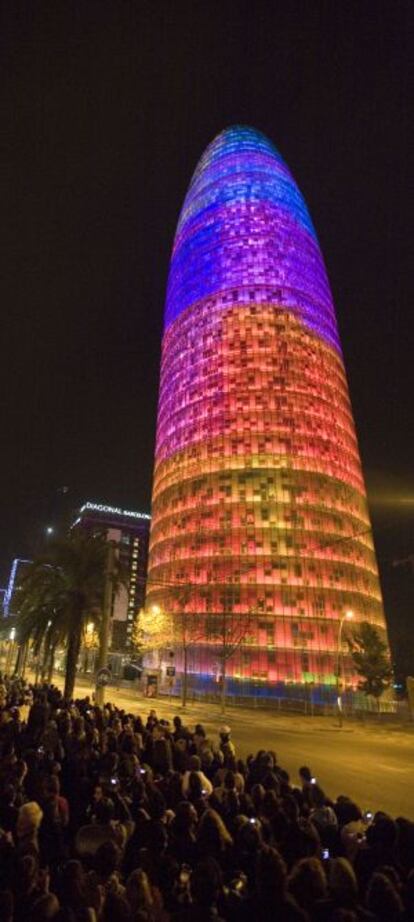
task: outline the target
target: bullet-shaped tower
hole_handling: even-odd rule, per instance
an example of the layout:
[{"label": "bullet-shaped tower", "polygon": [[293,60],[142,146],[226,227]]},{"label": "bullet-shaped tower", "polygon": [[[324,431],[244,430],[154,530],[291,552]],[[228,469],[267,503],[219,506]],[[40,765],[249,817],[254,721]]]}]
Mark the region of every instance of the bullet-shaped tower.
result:
[{"label": "bullet-shaped tower", "polygon": [[[276,694],[292,685],[336,686],[339,631],[347,612],[386,631],[364,484],[331,292],[317,238],[304,200],[282,157],[267,138],[252,128],[235,126],[223,131],[205,150],[192,179],[177,226],[170,268],[165,314],[154,477],[147,605],[156,604],[199,625],[189,650],[188,667],[196,686],[208,688],[221,677],[220,644],[228,643],[226,671],[231,692]],[[341,660],[346,683],[356,682],[345,648]],[[181,653],[176,649],[176,666],[179,674]]]}]

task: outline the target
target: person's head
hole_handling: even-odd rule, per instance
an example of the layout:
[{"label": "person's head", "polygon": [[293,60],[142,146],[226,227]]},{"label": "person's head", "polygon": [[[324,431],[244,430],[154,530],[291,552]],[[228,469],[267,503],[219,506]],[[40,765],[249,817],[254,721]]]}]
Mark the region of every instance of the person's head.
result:
[{"label": "person's head", "polygon": [[43,816],[43,812],[37,801],[31,801],[21,806],[18,814],[16,830],[18,838],[37,835]]},{"label": "person's head", "polygon": [[337,817],[339,826],[342,827],[352,822],[357,822],[362,819],[362,813],[360,809],[351,799],[341,794],[337,799],[334,805],[334,809]]},{"label": "person's head", "polygon": [[121,852],[118,846],[112,841],[102,842],[96,852],[94,861],[96,873],[104,880],[107,880],[116,870],[119,866],[121,858]]},{"label": "person's head", "polygon": [[110,777],[116,776],[118,771],[119,765],[119,756],[117,752],[108,752],[106,755],[106,764],[105,768],[106,774]]},{"label": "person's head", "polygon": [[330,860],[328,871],[329,889],[332,896],[340,903],[349,904],[357,899],[358,891],[357,881],[353,867],[346,858],[341,857]]},{"label": "person's head", "polygon": [[26,776],[28,771],[28,767],[26,761],[22,758],[18,758],[15,762],[13,766],[13,776],[19,786],[23,781]]},{"label": "person's head", "polygon": [[305,910],[311,910],[316,901],[325,897],[327,889],[327,884],[324,870],[320,861],[316,858],[305,858],[296,863],[289,877],[288,884],[289,891],[294,897],[297,903]]},{"label": "person's head", "polygon": [[368,828],[366,834],[367,842],[378,849],[388,852],[393,850],[397,843],[398,827],[391,817],[384,814],[376,814],[373,822]]},{"label": "person's head", "polygon": [[294,842],[294,860],[299,860],[300,858],[317,857],[320,851],[320,837],[317,829],[311,822],[301,821],[297,827]]},{"label": "person's head", "polygon": [[151,910],[153,903],[153,898],[149,879],[145,871],[141,869],[136,869],[130,875],[126,883],[126,898],[131,910],[134,915],[143,910]]},{"label": "person's head", "polygon": [[265,790],[262,784],[257,783],[252,786],[251,791],[251,797],[256,811],[258,811],[261,806],[265,794]]},{"label": "person's head", "polygon": [[176,835],[181,835],[192,831],[198,823],[198,816],[194,806],[188,801],[182,801],[177,806],[173,823],[173,830]]},{"label": "person's head", "polygon": [[156,820],[160,820],[164,817],[167,805],[164,797],[161,791],[154,787],[149,791],[148,802],[148,811],[152,819]]},{"label": "person's head", "polygon": [[266,792],[261,806],[262,814],[269,819],[277,812],[278,808],[278,801],[277,796],[275,791],[271,789],[265,791]]},{"label": "person's head", "polygon": [[201,767],[201,761],[198,755],[192,755],[189,759],[188,766],[188,770],[191,772],[195,772],[200,771]]},{"label": "person's head", "polygon": [[31,922],[49,922],[49,921],[57,918],[60,908],[60,904],[55,894],[51,893],[45,893],[38,898],[33,905],[30,911],[30,918]]},{"label": "person's head", "polygon": [[220,868],[216,861],[212,858],[208,858],[198,863],[191,877],[190,884],[191,895],[195,904],[200,907],[208,909],[212,907],[217,900],[220,892],[221,884],[221,873]]},{"label": "person's head", "polygon": [[220,728],[219,733],[221,743],[226,743],[230,740],[231,734],[231,729],[228,725],[224,725]]},{"label": "person's head", "polygon": [[79,716],[74,719],[72,731],[74,736],[80,737],[84,734],[85,728],[85,722],[83,716]]},{"label": "person's head", "polygon": [[236,780],[235,775],[233,770],[227,770],[223,780],[224,787],[228,790],[234,790],[236,787]]},{"label": "person's head", "polygon": [[37,883],[38,865],[36,858],[32,855],[29,854],[24,856],[17,861],[15,873],[17,890],[20,895],[27,895],[33,891]]},{"label": "person's head", "polygon": [[260,903],[271,904],[278,903],[283,899],[286,890],[287,874],[286,864],[278,851],[274,848],[269,846],[264,846],[258,853],[256,863],[256,884]]},{"label": "person's head", "polygon": [[262,844],[261,825],[259,821],[251,817],[238,828],[236,840],[237,851],[245,855],[251,855],[253,860],[260,849]]},{"label": "person's head", "polygon": [[114,819],[115,810],[113,801],[109,797],[105,797],[95,804],[94,813],[96,823],[100,825],[107,825]]},{"label": "person's head", "polygon": [[147,828],[146,839],[148,851],[152,853],[153,855],[158,856],[162,855],[165,851],[168,845],[168,833],[165,824],[158,820],[159,821],[151,821]]},{"label": "person's head", "polygon": [[102,801],[104,797],[104,792],[103,788],[101,784],[97,784],[94,788],[93,795],[93,799],[95,803],[96,804]]},{"label": "person's head", "polygon": [[55,797],[60,794],[60,780],[58,775],[55,774],[48,777],[46,784],[46,792],[48,796]]},{"label": "person's head", "polygon": [[209,847],[213,851],[223,851],[232,844],[232,838],[219,814],[214,809],[207,809],[203,814],[200,820],[197,833],[197,839],[202,846],[208,851]]},{"label": "person's head", "polygon": [[299,768],[299,777],[301,781],[302,784],[309,784],[311,783],[312,775],[310,768],[308,766],[304,765]]},{"label": "person's head", "polygon": [[182,721],[180,716],[176,715],[173,719],[173,724],[174,726],[177,731],[181,729],[182,725]]},{"label": "person's head", "polygon": [[266,791],[271,790],[275,791],[278,796],[280,791],[280,786],[278,778],[276,774],[271,771],[267,771],[262,780],[262,784]]},{"label": "person's head", "polygon": [[401,883],[401,879],[395,867],[391,865],[379,865],[376,870],[388,878],[396,891],[400,894],[402,889]]},{"label": "person's head", "polygon": [[399,863],[406,869],[410,869],[414,867],[414,823],[403,817],[397,817],[396,822],[398,833],[398,843]]},{"label": "person's head", "polygon": [[324,792],[320,786],[316,783],[311,785],[309,792],[310,794],[310,804],[312,808],[318,809],[322,808],[326,802],[326,796]]},{"label": "person's head", "polygon": [[222,803],[222,809],[227,820],[234,819],[240,814],[240,805],[239,796],[234,788],[232,789],[225,789],[223,794]]},{"label": "person's head", "polygon": [[71,859],[65,863],[58,878],[56,887],[57,895],[62,906],[76,910],[85,908],[87,904],[87,892],[85,878],[85,872],[83,866],[79,860]]},{"label": "person's head", "polygon": [[400,897],[393,885],[387,876],[379,872],[375,872],[370,879],[367,890],[366,899],[367,907],[375,916],[378,922],[396,922],[403,910],[403,905]]},{"label": "person's head", "polygon": [[202,782],[199,774],[195,771],[191,771],[188,781],[188,795],[191,800],[195,801],[200,799],[203,795],[203,791]]},{"label": "person's head", "polygon": [[286,795],[283,799],[283,810],[289,822],[294,823],[298,820],[299,814],[299,807],[298,803],[296,799],[293,795]]},{"label": "person's head", "polygon": [[126,898],[117,892],[113,891],[109,891],[106,896],[102,912],[100,919],[104,922],[131,922],[130,906]]},{"label": "person's head", "polygon": [[0,795],[0,805],[13,805],[15,801],[17,792],[15,787],[12,783],[8,783],[2,788]]}]

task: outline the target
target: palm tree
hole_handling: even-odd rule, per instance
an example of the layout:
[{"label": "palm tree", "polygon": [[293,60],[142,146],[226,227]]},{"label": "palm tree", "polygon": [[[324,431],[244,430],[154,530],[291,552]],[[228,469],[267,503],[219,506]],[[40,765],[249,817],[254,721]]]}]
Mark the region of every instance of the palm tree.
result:
[{"label": "palm tree", "polygon": [[[103,602],[107,565],[108,542],[104,535],[93,535],[80,529],[73,529],[66,538],[50,542],[45,554],[33,562],[22,585],[18,623],[19,639],[23,643],[31,638],[35,654],[44,646],[45,662],[52,662],[57,644],[65,643],[67,649],[64,697],[70,700],[73,696],[77,666],[83,630],[92,617],[95,624],[99,624]],[[116,592],[124,578],[115,554],[114,571],[111,575],[113,588]]]}]

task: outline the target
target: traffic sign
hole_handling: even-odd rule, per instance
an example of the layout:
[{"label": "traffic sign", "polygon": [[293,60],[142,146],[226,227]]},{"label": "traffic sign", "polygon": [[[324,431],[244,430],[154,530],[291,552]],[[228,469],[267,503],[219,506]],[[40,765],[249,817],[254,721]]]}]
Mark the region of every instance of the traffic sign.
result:
[{"label": "traffic sign", "polygon": [[97,672],[96,679],[96,684],[98,687],[102,687],[106,686],[109,682],[111,678],[111,671],[107,667],[103,667]]}]

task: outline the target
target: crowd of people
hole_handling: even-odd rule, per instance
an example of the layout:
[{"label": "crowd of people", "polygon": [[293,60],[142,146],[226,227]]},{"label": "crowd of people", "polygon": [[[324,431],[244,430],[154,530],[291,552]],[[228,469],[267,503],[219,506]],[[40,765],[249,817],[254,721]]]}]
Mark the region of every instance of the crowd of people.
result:
[{"label": "crowd of people", "polygon": [[192,729],[178,715],[170,722],[159,718],[153,709],[144,719],[108,703],[101,709],[89,698],[67,702],[55,686],[34,686],[0,677],[0,922],[248,922],[279,922],[334,922],[414,920],[414,823],[402,817],[394,819],[382,812],[364,816],[356,803],[344,794],[331,801],[307,766],[298,767],[298,778],[290,778],[275,752],[263,749],[245,759],[239,758],[228,726],[223,726],[213,739],[199,723]]}]

